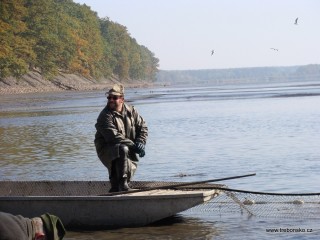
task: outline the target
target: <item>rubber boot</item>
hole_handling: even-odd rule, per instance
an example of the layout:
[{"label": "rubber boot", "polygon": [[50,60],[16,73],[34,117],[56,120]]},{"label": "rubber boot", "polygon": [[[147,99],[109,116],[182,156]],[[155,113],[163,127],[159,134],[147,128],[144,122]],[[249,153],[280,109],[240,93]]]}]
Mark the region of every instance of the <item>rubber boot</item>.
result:
[{"label": "rubber boot", "polygon": [[128,178],[127,173],[128,165],[128,161],[127,159],[123,159],[119,158],[117,162],[117,173],[119,177],[118,180],[119,186],[118,184],[119,190],[120,191],[127,191],[131,190],[131,189],[128,184]]},{"label": "rubber boot", "polygon": [[112,192],[119,192],[119,183],[117,175],[116,167],[116,163],[114,162],[112,163],[111,176],[109,178],[111,186],[110,191],[109,189],[110,194]]},{"label": "rubber boot", "polygon": [[119,191],[130,191],[131,189],[128,184],[128,174],[127,176],[128,170],[128,154],[129,150],[127,146],[123,145],[120,145],[119,151],[120,159],[119,157],[116,161],[116,166],[119,184]]},{"label": "rubber boot", "polygon": [[109,191],[109,193],[115,192],[119,192],[119,183],[117,178],[113,177],[111,178],[110,179],[111,187]]}]

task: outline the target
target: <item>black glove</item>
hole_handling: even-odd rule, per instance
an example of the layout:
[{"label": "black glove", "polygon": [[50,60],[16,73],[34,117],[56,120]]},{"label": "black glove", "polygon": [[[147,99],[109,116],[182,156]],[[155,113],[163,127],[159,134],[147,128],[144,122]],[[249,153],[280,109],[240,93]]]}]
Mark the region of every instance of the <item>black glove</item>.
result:
[{"label": "black glove", "polygon": [[144,144],[140,142],[136,142],[135,145],[135,151],[138,155],[139,153],[139,157],[144,157],[145,155],[145,146]]}]

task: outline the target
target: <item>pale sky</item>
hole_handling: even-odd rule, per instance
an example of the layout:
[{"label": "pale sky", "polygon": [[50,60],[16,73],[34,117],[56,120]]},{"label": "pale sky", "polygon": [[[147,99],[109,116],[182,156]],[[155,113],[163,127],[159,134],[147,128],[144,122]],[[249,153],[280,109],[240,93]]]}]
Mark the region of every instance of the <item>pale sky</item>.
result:
[{"label": "pale sky", "polygon": [[[132,37],[136,39],[138,44],[146,46],[160,61],[160,70],[186,70],[276,66],[288,66],[314,64],[320,64],[320,0],[156,0],[74,0],[74,2],[89,5],[93,11],[97,12],[100,18],[109,17],[110,20],[125,26]],[[293,24],[298,17],[298,25]],[[213,49],[215,54],[210,55]],[[279,49],[277,51],[270,48]]]}]

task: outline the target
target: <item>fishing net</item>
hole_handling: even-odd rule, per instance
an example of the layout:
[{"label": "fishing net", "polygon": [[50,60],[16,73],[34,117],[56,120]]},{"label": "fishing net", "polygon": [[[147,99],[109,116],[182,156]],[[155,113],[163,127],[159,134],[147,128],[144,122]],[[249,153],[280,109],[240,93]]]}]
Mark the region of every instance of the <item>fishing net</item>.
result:
[{"label": "fishing net", "polygon": [[232,189],[224,188],[219,188],[221,191],[219,195],[206,203],[197,206],[187,211],[195,211],[208,212],[213,211],[221,213],[219,214],[232,213],[246,214],[249,216],[268,217],[285,218],[303,218],[305,219],[320,218],[320,193],[294,194],[269,193],[259,192],[255,192]]},{"label": "fishing net", "polygon": [[[305,193],[297,194],[275,193],[258,192],[241,190],[228,188],[226,185],[218,184],[205,184],[200,184],[186,185],[182,187],[174,187],[174,189],[216,189],[221,193],[209,201],[186,211],[217,212],[221,215],[229,213],[234,214],[236,213],[241,214],[246,214],[249,216],[266,217],[283,218],[320,219],[320,193]],[[153,182],[148,183],[143,181],[144,187],[155,187],[155,183]],[[162,183],[158,183],[156,187],[163,187]],[[170,185],[167,181],[164,185],[168,186]],[[173,185],[180,185],[176,181]]]}]

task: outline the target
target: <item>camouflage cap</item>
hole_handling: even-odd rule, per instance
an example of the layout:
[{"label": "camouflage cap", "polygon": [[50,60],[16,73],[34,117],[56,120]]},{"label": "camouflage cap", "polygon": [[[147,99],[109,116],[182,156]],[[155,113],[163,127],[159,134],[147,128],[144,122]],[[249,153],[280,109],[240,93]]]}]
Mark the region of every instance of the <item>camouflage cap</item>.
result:
[{"label": "camouflage cap", "polygon": [[124,89],[123,85],[119,84],[115,84],[108,92],[108,94],[112,95],[116,95],[119,96],[124,95]]}]

